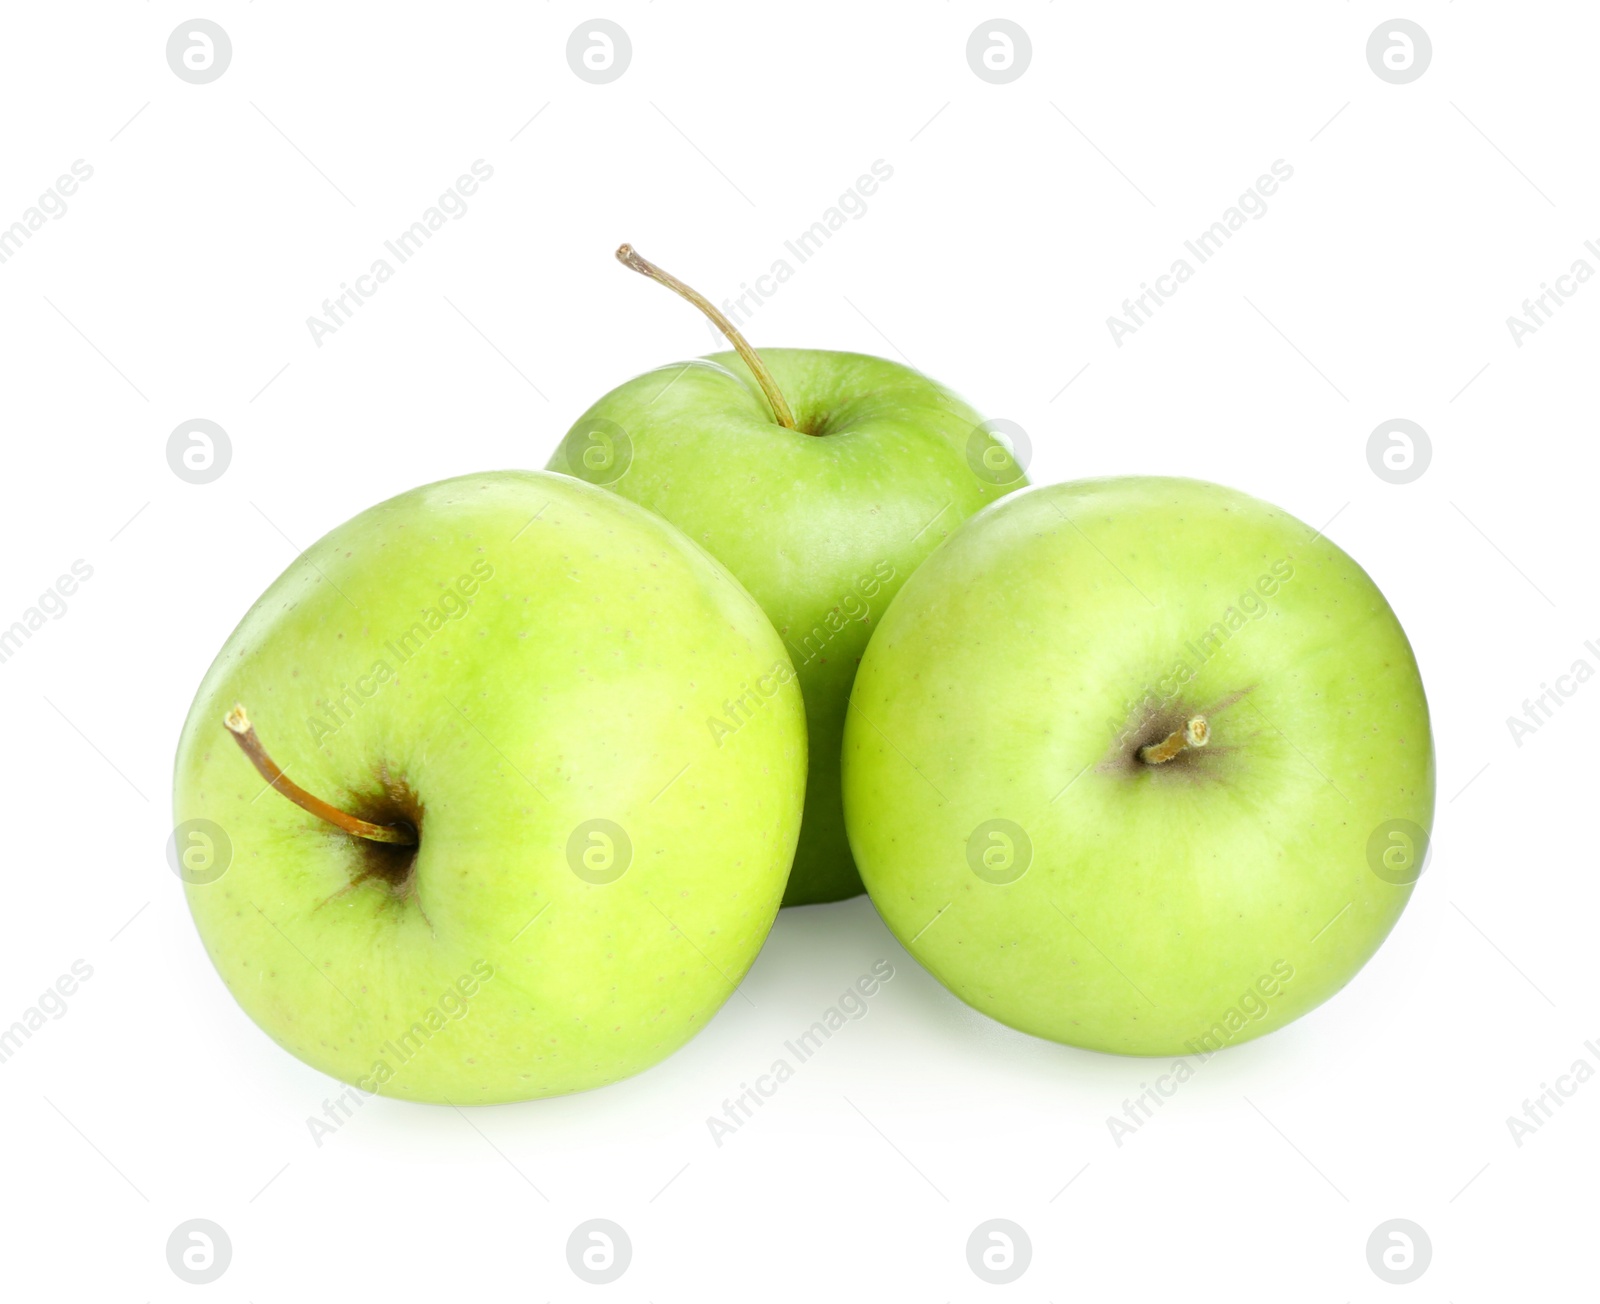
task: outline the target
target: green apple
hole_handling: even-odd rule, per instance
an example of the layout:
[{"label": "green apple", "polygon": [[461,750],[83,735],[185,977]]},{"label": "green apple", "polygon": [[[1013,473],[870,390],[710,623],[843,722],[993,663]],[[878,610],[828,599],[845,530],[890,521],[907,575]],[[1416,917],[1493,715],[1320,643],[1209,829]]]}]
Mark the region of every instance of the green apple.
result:
[{"label": "green apple", "polygon": [[1339,547],[1282,511],[1228,488],[1182,479],[1130,477],[1058,485],[1020,493],[972,518],[910,578],[874,635],[856,680],[843,751],[844,803],[852,845],[870,895],[891,930],[944,985],[975,1008],[1019,1030],[1080,1047],[1136,1055],[1204,1055],[1284,1025],[1339,991],[1394,927],[1423,865],[1435,791],[1429,714],[1416,662],[1400,623],[1371,579]]},{"label": "green apple", "polygon": [[[988,502],[1025,483],[1023,468],[1006,443],[971,408],[938,383],[899,363],[857,354],[803,349],[752,350],[731,324],[700,296],[623,246],[618,258],[680,292],[713,318],[738,349],[637,376],[604,396],[579,418],[547,466],[604,486],[666,517],[720,559],[753,595],[783,638],[799,675],[809,734],[810,770],[802,829],[784,905],[840,900],[862,892],[844,827],[839,786],[839,752],[852,680],[873,627],[902,583],[956,525]],[[733,698],[723,721],[733,728],[743,707]]]},{"label": "green apple", "polygon": [[[600,489],[540,471],[472,475],[423,487],[375,506],[326,535],[274,582],[232,634],[202,682],[182,733],[175,766],[176,857],[199,934],[218,972],[251,1019],[295,1056],[361,1090],[423,1101],[497,1103],[583,1090],[634,1074],[673,1052],[705,1025],[747,970],[776,917],[801,818],[805,769],[804,710],[784,648],[760,610],[720,564],[666,522]],[[706,722],[741,693],[754,704],[735,734],[716,744]]]}]

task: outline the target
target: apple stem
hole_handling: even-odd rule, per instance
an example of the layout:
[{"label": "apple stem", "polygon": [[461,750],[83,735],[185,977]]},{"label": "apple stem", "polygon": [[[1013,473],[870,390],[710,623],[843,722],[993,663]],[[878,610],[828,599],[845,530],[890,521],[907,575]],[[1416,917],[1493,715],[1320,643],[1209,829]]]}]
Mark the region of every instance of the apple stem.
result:
[{"label": "apple stem", "polygon": [[375,824],[346,813],[307,792],[289,779],[268,754],[258,738],[242,704],[236,704],[223,721],[241,749],[268,784],[297,805],[352,835],[378,842],[414,846],[418,840],[415,830],[408,826]]},{"label": "apple stem", "polygon": [[730,320],[703,296],[694,289],[641,256],[626,242],[617,249],[616,256],[625,266],[666,286],[690,302],[706,315],[730,342],[758,382],[778,423],[789,430],[798,428],[791,410],[760,356]]},{"label": "apple stem", "polygon": [[1209,740],[1209,725],[1204,716],[1197,715],[1189,719],[1183,728],[1174,731],[1162,741],[1141,747],[1137,754],[1141,762],[1153,765],[1166,763],[1188,749],[1204,747]]}]

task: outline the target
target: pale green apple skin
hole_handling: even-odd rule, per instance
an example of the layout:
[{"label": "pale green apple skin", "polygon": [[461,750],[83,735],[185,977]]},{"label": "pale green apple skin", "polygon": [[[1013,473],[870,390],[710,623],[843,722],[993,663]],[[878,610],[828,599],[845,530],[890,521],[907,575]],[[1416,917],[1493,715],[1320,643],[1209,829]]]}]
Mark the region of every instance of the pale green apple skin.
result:
[{"label": "pale green apple skin", "polygon": [[[262,1029],[305,1063],[366,1090],[412,1100],[464,1104],[514,1101],[582,1090],[625,1078],[663,1059],[701,1029],[749,968],[777,913],[801,817],[805,768],[804,710],[784,649],[757,606],[717,562],[668,524],[602,490],[541,471],[472,475],[419,488],[364,511],[308,549],[251,608],[204,677],[182,734],[175,767],[174,816],[214,820],[232,840],[232,862],[218,880],[185,888],[202,942],[234,997]],[[244,703],[264,747],[298,784],[336,806],[380,823],[408,815],[421,827],[413,897],[399,898],[383,878],[357,879],[372,847],[303,811],[265,785],[222,724],[233,703]],[[609,884],[581,880],[568,862],[567,839],[583,820],[612,819],[632,840],[627,870]],[[763,677],[770,688],[735,735],[716,745],[707,718]],[[400,642],[429,609],[442,628]]]},{"label": "pale green apple skin", "polygon": [[[1375,874],[1367,848],[1375,827],[1394,818],[1431,828],[1435,767],[1426,699],[1410,643],[1382,594],[1350,556],[1283,511],[1230,489],[1180,478],[1113,478],[1031,489],[971,519],[908,581],[877,630],[857,676],[843,750],[844,804],[856,858],[876,908],[906,948],[960,999],[1013,1028],[1077,1047],[1138,1056],[1205,1054],[1279,1028],[1325,1001],[1353,977],[1390,932],[1412,892]],[[969,837],[989,819],[1012,819],[1033,842],[1026,872],[1010,883],[987,882],[968,862]],[[1194,712],[1208,715],[1210,743],[1160,767],[1138,763],[1133,754]],[[1198,642],[1215,621],[1229,634]]]},{"label": "pale green apple skin", "polygon": [[[974,467],[971,441],[983,418],[943,386],[899,363],[852,353],[781,348],[759,350],[800,429],[779,426],[753,377],[733,352],[644,373],[603,396],[575,424],[547,467],[599,483],[672,521],[721,560],[758,601],[783,639],[799,675],[809,730],[810,768],[804,820],[784,905],[799,905],[845,899],[863,890],[848,844],[840,796],[839,755],[851,684],[872,630],[905,579],[958,524],[987,503],[1026,483],[1022,470],[993,437],[978,437],[999,463],[984,471]],[[620,465],[592,435],[597,418],[621,428],[630,446]]]}]

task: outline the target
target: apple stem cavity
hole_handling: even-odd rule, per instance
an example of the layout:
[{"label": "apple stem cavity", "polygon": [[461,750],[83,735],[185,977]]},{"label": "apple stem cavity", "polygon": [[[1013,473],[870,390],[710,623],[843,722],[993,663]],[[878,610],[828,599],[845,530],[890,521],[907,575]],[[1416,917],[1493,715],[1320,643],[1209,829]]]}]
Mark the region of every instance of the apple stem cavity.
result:
[{"label": "apple stem cavity", "polygon": [[756,379],[770,406],[777,423],[787,429],[799,429],[793,413],[760,356],[731,321],[708,300],[694,289],[641,256],[626,242],[618,248],[615,255],[625,266],[666,286],[697,307],[727,338]]},{"label": "apple stem cavity", "polygon": [[1137,754],[1139,760],[1145,764],[1159,765],[1170,761],[1188,749],[1204,747],[1209,740],[1209,724],[1204,716],[1198,715],[1189,719],[1182,729],[1174,731],[1161,741],[1141,747]]},{"label": "apple stem cavity", "polygon": [[408,825],[389,825],[370,822],[344,812],[307,792],[292,781],[270,757],[257,736],[243,705],[237,703],[225,718],[224,723],[241,749],[268,784],[301,808],[352,835],[376,842],[404,845],[417,845],[417,832]]}]

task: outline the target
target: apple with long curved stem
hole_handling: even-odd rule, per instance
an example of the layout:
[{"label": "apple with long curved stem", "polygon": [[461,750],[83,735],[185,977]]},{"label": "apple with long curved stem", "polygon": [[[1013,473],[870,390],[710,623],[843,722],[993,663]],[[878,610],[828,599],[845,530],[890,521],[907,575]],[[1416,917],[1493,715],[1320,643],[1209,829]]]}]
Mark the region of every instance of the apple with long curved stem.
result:
[{"label": "apple with long curved stem", "polygon": [[[701,1029],[747,971],[775,919],[799,828],[805,773],[804,713],[788,658],[763,613],[723,567],[669,524],[632,504],[561,475],[504,471],[431,484],[368,509],[312,546],[261,596],[222,649],[199,688],[179,744],[174,777],[175,857],[202,942],[237,1001],[266,1032],[300,1059],[367,1092],[461,1104],[519,1100],[599,1086],[649,1067]],[[726,747],[716,747],[704,725],[729,696],[752,691],[761,703]]]},{"label": "apple with long curved stem", "polygon": [[[733,324],[702,295],[623,244],[617,259],[690,301],[730,340],[733,350],[637,376],[599,399],[573,426],[547,466],[603,486],[671,520],[726,565],[769,615],[795,665],[805,703],[810,761],[804,820],[784,904],[796,905],[851,897],[862,890],[845,831],[839,785],[839,753],[851,683],[872,630],[901,585],[953,528],[983,505],[1026,483],[1024,468],[989,423],[942,385],[904,365],[860,354],[804,349],[754,349]],[[734,696],[711,728],[719,744],[731,739],[752,703]]]}]

